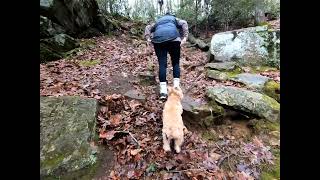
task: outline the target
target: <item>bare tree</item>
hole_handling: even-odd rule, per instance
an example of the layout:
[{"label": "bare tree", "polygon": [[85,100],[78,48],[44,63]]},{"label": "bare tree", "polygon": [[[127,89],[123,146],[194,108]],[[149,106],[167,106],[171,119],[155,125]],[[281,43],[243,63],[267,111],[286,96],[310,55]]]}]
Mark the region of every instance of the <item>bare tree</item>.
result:
[{"label": "bare tree", "polygon": [[158,2],[160,10],[160,14],[162,14],[162,10],[163,4],[164,3],[163,0],[158,0]]}]

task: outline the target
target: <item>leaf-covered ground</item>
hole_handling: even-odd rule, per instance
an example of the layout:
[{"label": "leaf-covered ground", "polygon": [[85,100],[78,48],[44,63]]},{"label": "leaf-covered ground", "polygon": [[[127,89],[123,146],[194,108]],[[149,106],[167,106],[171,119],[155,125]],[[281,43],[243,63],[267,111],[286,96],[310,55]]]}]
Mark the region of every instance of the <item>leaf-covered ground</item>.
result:
[{"label": "leaf-covered ground", "polygon": [[[148,49],[144,41],[134,39],[125,35],[115,37],[99,37],[88,40],[82,40],[81,48],[74,50],[68,58],[40,65],[40,94],[44,96],[53,96],[76,95],[98,99],[101,104],[97,120],[100,143],[112,147],[115,154],[115,160],[113,170],[105,174],[101,179],[259,179],[261,172],[276,163],[276,157],[271,153],[279,148],[279,137],[271,138],[272,134],[276,134],[279,130],[275,128],[270,128],[262,133],[258,133],[247,127],[247,122],[230,122],[223,125],[205,129],[191,131],[187,134],[180,154],[166,153],[162,150],[161,124],[161,116],[163,103],[157,99],[158,91],[155,85],[143,86],[138,83],[133,83],[133,88],[143,92],[146,96],[145,103],[134,100],[130,100],[119,94],[105,94],[99,91],[99,85],[110,82],[115,75],[120,75],[126,77],[136,77],[142,72],[150,71],[157,75],[158,67],[156,58],[152,50]],[[217,82],[205,77],[204,66],[207,61],[207,54],[196,49],[185,46],[182,50],[181,61],[181,83],[184,90],[189,90],[188,94],[199,101],[205,101],[204,91],[205,87],[222,83],[229,86],[242,86],[231,81]],[[279,71],[267,71],[260,74],[272,78],[276,81],[280,81]],[[170,85],[172,76],[171,66],[168,62],[168,81]]]}]

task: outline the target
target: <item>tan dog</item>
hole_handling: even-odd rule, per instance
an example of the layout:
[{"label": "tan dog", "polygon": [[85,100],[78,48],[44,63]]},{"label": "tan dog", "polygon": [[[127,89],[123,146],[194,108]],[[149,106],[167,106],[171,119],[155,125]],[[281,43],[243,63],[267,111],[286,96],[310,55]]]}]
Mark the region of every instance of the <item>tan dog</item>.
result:
[{"label": "tan dog", "polygon": [[163,139],[163,149],[167,152],[171,150],[170,145],[171,140],[175,141],[174,142],[174,149],[178,154],[181,150],[181,146],[184,140],[184,134],[187,130],[183,123],[182,116],[183,108],[181,102],[183,95],[182,91],[180,88],[176,88],[168,87],[168,99],[165,104],[164,106],[163,113],[163,127],[162,131]]}]

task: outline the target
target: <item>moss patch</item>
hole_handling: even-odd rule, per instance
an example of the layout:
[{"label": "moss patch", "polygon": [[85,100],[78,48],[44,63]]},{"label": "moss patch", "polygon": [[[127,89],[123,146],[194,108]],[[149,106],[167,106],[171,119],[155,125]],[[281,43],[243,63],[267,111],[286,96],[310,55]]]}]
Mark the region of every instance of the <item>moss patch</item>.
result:
[{"label": "moss patch", "polygon": [[91,67],[101,63],[101,61],[99,60],[82,60],[84,61],[79,61],[79,65],[87,67]]},{"label": "moss patch", "polygon": [[270,29],[272,28],[272,25],[270,23],[266,22],[261,22],[256,25],[258,26],[267,26],[269,30]]},{"label": "moss patch", "polygon": [[264,93],[269,96],[273,98],[278,102],[280,102],[280,84],[274,81],[269,81],[265,83],[263,90]]},{"label": "moss patch", "polygon": [[264,133],[262,134],[266,134],[272,131],[276,131],[280,132],[280,123],[278,122],[273,122],[265,120],[255,120],[257,121],[252,121],[252,126],[254,133],[259,134]]},{"label": "moss patch", "polygon": [[254,66],[250,67],[250,72],[253,73],[267,72],[270,71],[275,71],[279,70],[275,67],[265,66]]},{"label": "moss patch", "polygon": [[268,103],[272,108],[272,109],[280,111],[280,105],[277,101],[272,98],[268,97],[270,96],[264,95],[263,94],[262,99]]},{"label": "moss patch", "polygon": [[217,141],[218,139],[217,134],[211,131],[204,131],[204,133],[203,131],[201,135],[202,137],[203,138],[208,141]]},{"label": "moss patch", "polygon": [[273,152],[272,152],[275,157],[275,161],[274,159],[275,164],[272,166],[271,167],[265,166],[262,168],[261,179],[262,180],[269,180],[280,179],[280,150],[278,149],[272,149]]},{"label": "moss patch", "polygon": [[239,67],[235,68],[234,70],[226,72],[226,73],[228,77],[228,78],[232,78],[239,74],[243,72],[243,70]]}]

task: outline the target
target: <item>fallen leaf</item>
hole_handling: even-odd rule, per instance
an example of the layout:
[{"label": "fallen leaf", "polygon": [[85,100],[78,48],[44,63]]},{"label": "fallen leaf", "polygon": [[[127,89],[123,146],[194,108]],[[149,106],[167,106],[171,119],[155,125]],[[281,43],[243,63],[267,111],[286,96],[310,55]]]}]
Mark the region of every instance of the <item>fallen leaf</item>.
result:
[{"label": "fallen leaf", "polygon": [[123,117],[119,114],[115,114],[117,115],[112,115],[110,118],[110,124],[113,126],[118,126],[119,125],[122,118]]},{"label": "fallen leaf", "polygon": [[211,152],[210,154],[209,152],[209,157],[214,161],[216,161],[220,159],[221,155],[213,152]]},{"label": "fallen leaf", "polygon": [[131,153],[131,155],[135,156],[136,155],[143,150],[140,148],[139,149],[135,149],[130,151]]}]

